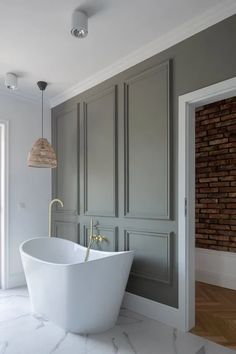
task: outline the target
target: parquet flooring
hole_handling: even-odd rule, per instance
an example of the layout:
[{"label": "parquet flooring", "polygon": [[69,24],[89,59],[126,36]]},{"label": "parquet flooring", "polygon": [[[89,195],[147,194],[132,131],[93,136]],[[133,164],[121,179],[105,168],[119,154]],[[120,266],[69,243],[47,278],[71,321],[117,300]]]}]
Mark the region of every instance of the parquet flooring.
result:
[{"label": "parquet flooring", "polygon": [[236,291],[199,282],[196,282],[196,326],[190,332],[199,336],[204,337],[212,341],[230,348],[236,350]]}]

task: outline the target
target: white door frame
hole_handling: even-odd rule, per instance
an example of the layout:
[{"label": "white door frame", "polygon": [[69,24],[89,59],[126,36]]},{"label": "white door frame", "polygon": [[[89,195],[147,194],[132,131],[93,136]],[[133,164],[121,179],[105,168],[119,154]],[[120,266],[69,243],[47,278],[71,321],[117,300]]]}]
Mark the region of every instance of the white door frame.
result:
[{"label": "white door frame", "polygon": [[187,331],[191,329],[195,324],[195,108],[203,105],[234,96],[236,95],[236,77],[224,81],[186,94],[179,97],[178,128],[178,239],[178,254],[179,264],[178,268],[179,280],[179,306],[181,327]]},{"label": "white door frame", "polygon": [[9,215],[9,121],[0,121],[0,184],[0,261],[1,259],[0,268],[0,288],[4,289],[8,287],[9,271]]}]

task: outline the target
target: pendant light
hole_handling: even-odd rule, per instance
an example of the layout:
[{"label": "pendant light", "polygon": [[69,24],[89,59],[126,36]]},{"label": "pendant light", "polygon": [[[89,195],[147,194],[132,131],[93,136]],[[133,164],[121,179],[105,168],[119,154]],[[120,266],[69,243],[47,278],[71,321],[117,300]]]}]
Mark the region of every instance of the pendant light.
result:
[{"label": "pendant light", "polygon": [[29,154],[28,159],[28,167],[45,168],[53,168],[57,167],[57,161],[55,152],[53,148],[50,144],[47,139],[43,137],[43,93],[47,86],[47,83],[43,81],[38,81],[37,84],[42,93],[42,108],[41,106],[42,112],[42,138],[39,138],[34,144]]}]

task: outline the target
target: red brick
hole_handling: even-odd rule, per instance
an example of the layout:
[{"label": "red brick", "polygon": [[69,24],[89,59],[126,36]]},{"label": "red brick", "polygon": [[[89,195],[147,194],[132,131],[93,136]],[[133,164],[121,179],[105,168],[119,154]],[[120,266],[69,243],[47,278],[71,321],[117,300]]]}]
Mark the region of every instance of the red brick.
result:
[{"label": "red brick", "polygon": [[214,105],[213,107],[207,108],[206,108],[202,111],[200,111],[200,115],[202,116],[203,115],[207,115],[207,114],[219,111],[219,107]]},{"label": "red brick", "polygon": [[[219,177],[219,180],[222,181],[232,181],[236,180],[236,174],[235,176],[233,175],[229,176],[227,176]],[[236,170],[235,171],[236,173]]]},{"label": "red brick", "polygon": [[[221,235],[209,235],[209,239],[213,239],[219,241],[225,241],[229,242],[230,240],[229,236]],[[228,246],[228,244],[225,245]]]},{"label": "red brick", "polygon": [[230,183],[228,182],[214,182],[209,184],[211,188],[212,187],[226,187],[230,186]]},{"label": "red brick", "polygon": [[226,115],[222,117],[221,116],[221,121],[229,121],[227,120],[231,121],[232,119],[232,123],[235,122],[236,114],[236,113],[234,114],[232,114]]},{"label": "red brick", "polygon": [[236,209],[236,203],[228,203],[227,205],[226,203],[226,208],[229,209]]},{"label": "red brick", "polygon": [[203,128],[198,127],[200,128],[196,129],[196,137],[200,138],[203,137],[207,135],[207,132],[205,131],[200,130]]},{"label": "red brick", "polygon": [[198,108],[196,114],[196,138],[195,142],[196,146],[196,243],[197,247],[236,252],[236,118],[236,97],[235,97]]},{"label": "red brick", "polygon": [[228,142],[228,138],[224,138],[220,139],[216,139],[209,142],[209,145],[218,145],[223,144]]},{"label": "red brick", "polygon": [[201,143],[196,143],[195,146],[196,150],[197,149],[201,147],[205,147],[208,146],[208,142],[199,142]]},{"label": "red brick", "polygon": [[200,203],[218,203],[218,199],[214,198],[206,198],[204,199],[200,199]]},{"label": "red brick", "polygon": [[223,154],[228,154],[229,150],[230,149],[221,149],[219,150],[217,145],[214,146],[217,147],[217,150],[209,151],[209,156],[211,156],[216,155],[216,156],[220,154],[222,155]]},{"label": "red brick", "polygon": [[236,200],[235,198],[230,198],[230,196],[226,198],[220,198],[220,202],[223,203],[234,203]]},{"label": "red brick", "polygon": [[207,167],[208,163],[206,162],[196,162],[196,168]]},{"label": "red brick", "polygon": [[216,177],[214,176],[218,177],[222,176],[226,176],[230,173],[227,171],[214,171],[216,172],[211,172],[209,173],[209,177]]},{"label": "red brick", "polygon": [[231,197],[235,198],[236,196],[236,192],[232,193],[229,193],[229,197]]},{"label": "red brick", "polygon": [[207,208],[211,208],[224,209],[225,208],[225,204],[218,204],[215,203],[211,204],[207,204]]},{"label": "red brick", "polygon": [[221,144],[220,148],[223,149],[228,148],[232,148],[236,147],[236,142],[231,142],[227,143]]},{"label": "red brick", "polygon": [[207,229],[203,229],[201,230],[197,233],[203,234],[216,235],[216,233],[217,235],[216,230]]},{"label": "red brick", "polygon": [[200,193],[205,193],[203,192],[210,193],[216,193],[220,190],[217,188],[200,188]]},{"label": "red brick", "polygon": [[213,225],[209,225],[209,226],[211,229],[222,230],[230,230],[230,226],[228,225],[217,225],[211,224]]},{"label": "red brick", "polygon": [[205,178],[201,178],[198,180],[202,183],[215,182],[219,181],[218,180],[218,178],[216,177],[209,177]]},{"label": "red brick", "polygon": [[217,209],[212,209],[209,208],[205,209],[201,209],[201,213],[208,214],[218,214],[219,212],[220,211],[216,208]]},{"label": "red brick", "polygon": [[224,120],[226,121],[221,121],[217,123],[215,123],[215,127],[224,127],[232,125],[235,123],[233,120]]},{"label": "red brick", "polygon": [[195,234],[196,238],[199,239],[208,239],[208,235],[204,234]]}]

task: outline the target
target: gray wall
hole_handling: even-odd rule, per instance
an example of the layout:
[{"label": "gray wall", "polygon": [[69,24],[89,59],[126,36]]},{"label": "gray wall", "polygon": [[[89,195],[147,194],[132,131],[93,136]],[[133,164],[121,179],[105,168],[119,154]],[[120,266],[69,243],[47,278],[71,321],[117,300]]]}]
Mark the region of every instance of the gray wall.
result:
[{"label": "gray wall", "polygon": [[[177,140],[178,96],[215,83],[236,76],[236,51],[235,47],[236,29],[236,15],[133,67],[101,84],[54,108],[52,113],[53,141],[60,157],[58,171],[53,171],[53,195],[66,200],[64,212],[54,211],[54,231],[56,235],[70,238],[83,244],[87,243],[87,230],[91,214],[100,224],[102,233],[108,236],[110,243],[103,248],[114,250],[134,248],[137,253],[128,286],[129,291],[175,307],[178,305],[177,246],[178,242],[177,227]],[[169,81],[166,79],[168,72],[159,69],[168,67],[169,62]],[[170,91],[168,96],[168,81]],[[155,103],[159,97],[159,104]]]}]

